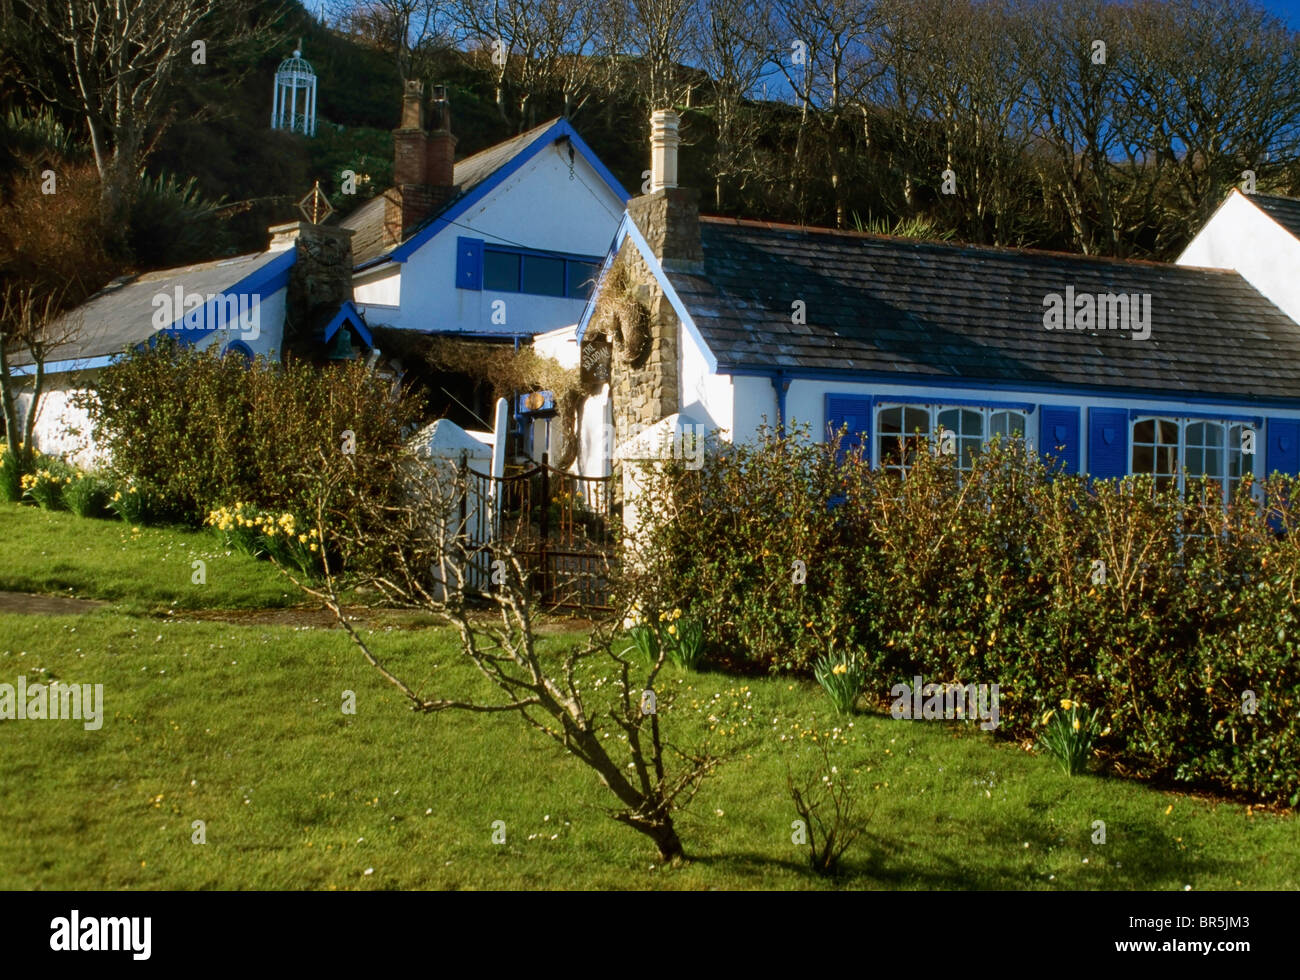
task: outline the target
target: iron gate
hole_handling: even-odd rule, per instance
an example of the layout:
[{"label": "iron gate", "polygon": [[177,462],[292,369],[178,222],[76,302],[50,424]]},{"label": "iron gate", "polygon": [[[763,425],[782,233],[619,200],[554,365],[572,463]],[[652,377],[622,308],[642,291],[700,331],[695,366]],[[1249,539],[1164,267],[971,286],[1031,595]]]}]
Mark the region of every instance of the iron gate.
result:
[{"label": "iron gate", "polygon": [[612,477],[582,477],[553,468],[544,454],[541,465],[499,478],[464,467],[467,491],[461,502],[461,525],[472,543],[471,558],[480,581],[489,582],[496,547],[507,544],[524,564],[533,591],[546,606],[604,611],[612,609],[611,577],[620,538],[620,521],[613,499]]}]

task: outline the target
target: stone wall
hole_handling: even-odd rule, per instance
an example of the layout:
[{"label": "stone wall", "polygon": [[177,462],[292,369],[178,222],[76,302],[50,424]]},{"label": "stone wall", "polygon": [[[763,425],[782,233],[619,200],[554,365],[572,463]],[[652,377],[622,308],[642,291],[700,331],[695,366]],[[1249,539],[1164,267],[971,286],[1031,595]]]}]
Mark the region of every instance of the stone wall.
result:
[{"label": "stone wall", "polygon": [[312,334],[324,326],[344,301],[352,298],[352,230],[334,226],[311,225],[305,221],[274,227],[272,247],[282,246],[289,239],[298,253],[291,271],[287,291],[283,351],[300,356],[312,356],[320,352]]},{"label": "stone wall", "polygon": [[635,426],[645,427],[679,410],[678,348],[679,319],[630,239],[624,244],[616,261],[626,263],[630,290],[640,304],[649,311],[649,350],[642,361],[635,365],[629,363],[616,337],[609,336],[614,346],[611,359],[611,404],[616,447],[635,434]]}]

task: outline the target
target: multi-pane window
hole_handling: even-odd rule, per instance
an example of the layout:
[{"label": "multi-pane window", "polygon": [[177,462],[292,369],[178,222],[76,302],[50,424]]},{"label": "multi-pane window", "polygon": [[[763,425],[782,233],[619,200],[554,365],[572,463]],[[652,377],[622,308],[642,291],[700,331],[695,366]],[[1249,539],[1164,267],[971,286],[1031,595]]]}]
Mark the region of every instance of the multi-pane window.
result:
[{"label": "multi-pane window", "polygon": [[1251,427],[1244,424],[1202,420],[1152,417],[1134,420],[1132,431],[1131,473],[1152,475],[1157,491],[1176,487],[1186,492],[1203,482],[1209,492],[1228,503],[1244,477],[1253,471],[1251,456],[1241,450],[1245,433]]},{"label": "multi-pane window", "polygon": [[923,443],[931,438],[931,411],[927,408],[898,406],[881,409],[878,414],[877,425],[880,465],[884,470],[904,475],[913,462]]},{"label": "multi-pane window", "polygon": [[538,254],[500,247],[490,246],[483,250],[483,288],[487,290],[584,299],[589,297],[600,265],[597,260]]},{"label": "multi-pane window", "polygon": [[954,454],[959,470],[969,471],[980,448],[996,435],[1006,439],[1023,438],[1028,429],[1028,414],[1017,410],[936,405],[920,406],[885,406],[878,409],[876,429],[879,465],[887,471],[905,474],[915,454],[924,442],[931,442],[934,450]]}]

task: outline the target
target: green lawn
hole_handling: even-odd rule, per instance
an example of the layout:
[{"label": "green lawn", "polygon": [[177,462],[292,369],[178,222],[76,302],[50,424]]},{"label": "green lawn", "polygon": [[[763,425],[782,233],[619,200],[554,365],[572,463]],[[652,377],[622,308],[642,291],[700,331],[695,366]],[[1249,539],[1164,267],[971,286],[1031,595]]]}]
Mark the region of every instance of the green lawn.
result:
[{"label": "green lawn", "polygon": [[[118,520],[83,519],[69,513],[0,503],[0,590],[114,600],[122,610],[144,613],[173,609],[251,609],[290,605],[301,601],[292,586],[268,564],[225,549],[215,534],[170,528],[133,527]],[[205,562],[206,585],[193,584],[195,559]]]},{"label": "green lawn", "polygon": [[[587,770],[510,716],[415,715],[337,630],[249,626],[139,615],[186,595],[188,561],[208,540],[172,531],[142,531],[136,544],[118,525],[0,508],[5,588],[34,588],[53,575],[54,553],[67,567],[58,583],[83,595],[118,598],[120,604],[81,616],[0,615],[0,683],[39,679],[104,684],[104,727],[88,732],[76,721],[0,721],[0,888],[733,888],[1288,889],[1300,889],[1300,839],[1294,815],[1252,811],[1101,776],[1064,777],[1050,762],[959,723],[907,722],[872,714],[841,722],[813,683],[668,672],[658,705],[669,738],[689,745],[705,737],[740,749],[705,786],[679,825],[691,862],[678,869],[658,869],[650,843],[604,815],[607,793]],[[872,818],[867,835],[847,854],[847,874],[830,884],[807,871],[804,849],[793,845],[785,768],[810,756],[810,733],[839,727],[834,759],[854,776]],[[377,654],[428,691],[465,694],[482,690],[443,629],[381,629],[371,636]],[[269,565],[217,557],[209,565],[209,596],[231,605],[286,599]],[[48,546],[11,539],[14,527],[39,528],[48,520]],[[356,692],[356,715],[341,713],[343,691]],[[205,821],[207,844],[191,843],[194,820]],[[506,843],[492,844],[493,821],[505,822]],[[1091,843],[1096,820],[1106,824],[1106,844]],[[553,648],[576,639],[557,633],[544,641]],[[243,603],[233,582],[249,583]]]}]

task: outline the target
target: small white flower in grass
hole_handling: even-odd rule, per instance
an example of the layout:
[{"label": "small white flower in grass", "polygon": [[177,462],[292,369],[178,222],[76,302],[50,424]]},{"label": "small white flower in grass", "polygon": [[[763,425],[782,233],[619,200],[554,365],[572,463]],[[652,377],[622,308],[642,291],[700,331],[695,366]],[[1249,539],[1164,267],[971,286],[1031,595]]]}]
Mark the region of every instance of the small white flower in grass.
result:
[{"label": "small white flower in grass", "polygon": [[368,876],[372,875],[375,869],[372,868],[366,868],[362,875]]}]

